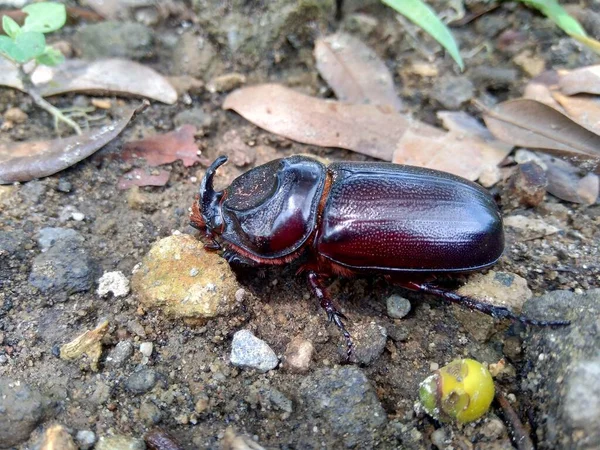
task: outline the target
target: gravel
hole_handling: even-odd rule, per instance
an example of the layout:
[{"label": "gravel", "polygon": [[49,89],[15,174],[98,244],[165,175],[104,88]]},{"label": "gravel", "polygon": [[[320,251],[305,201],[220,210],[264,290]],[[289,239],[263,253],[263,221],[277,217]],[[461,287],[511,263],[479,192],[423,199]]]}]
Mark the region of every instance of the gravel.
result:
[{"label": "gravel", "polygon": [[278,365],[279,361],[275,352],[271,349],[267,343],[253,335],[249,330],[240,330],[234,334],[230,359],[231,363],[236,366],[246,368],[258,370],[260,372],[266,372],[273,369]]}]

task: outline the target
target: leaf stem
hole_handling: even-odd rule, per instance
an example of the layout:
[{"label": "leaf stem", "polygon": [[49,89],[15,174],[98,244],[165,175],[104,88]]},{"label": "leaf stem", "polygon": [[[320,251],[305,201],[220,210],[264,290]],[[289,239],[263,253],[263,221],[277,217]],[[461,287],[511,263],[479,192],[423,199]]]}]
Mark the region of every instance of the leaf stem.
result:
[{"label": "leaf stem", "polygon": [[67,117],[57,108],[45,100],[33,84],[29,75],[24,70],[22,65],[19,65],[20,77],[23,84],[23,89],[33,100],[37,105],[51,114],[56,121],[64,122],[74,130],[80,136],[82,133],[81,129],[78,124],[71,119]]}]

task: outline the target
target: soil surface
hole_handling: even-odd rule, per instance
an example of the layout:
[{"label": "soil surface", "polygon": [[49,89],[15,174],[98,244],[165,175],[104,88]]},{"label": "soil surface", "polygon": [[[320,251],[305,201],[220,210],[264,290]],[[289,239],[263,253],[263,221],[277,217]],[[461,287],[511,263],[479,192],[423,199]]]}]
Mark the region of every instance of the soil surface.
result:
[{"label": "soil surface", "polygon": [[[330,289],[348,317],[348,331],[369,341],[363,364],[343,365],[343,337],[331,326],[294,265],[273,269],[235,267],[239,287],[247,293],[234,312],[201,321],[174,319],[140,305],[135,289],[123,297],[97,295],[98,280],[104,272],[121,271],[128,279],[155,242],[176,232],[198,236],[189,223],[189,210],[207,165],[184,167],[179,161],[165,167],[171,172],[167,186],[117,190],[119,177],[143,161],[126,162],[118,157],[125,142],[168,131],[193,119],[199,128],[196,140],[206,162],[224,153],[234,160],[219,170],[218,187],[226,186],[240,173],[276,158],[305,152],[332,160],[360,161],[369,159],[353,152],[298,144],[263,131],[221,106],[226,93],[197,90],[183,94],[174,106],[155,102],[116,139],[86,160],[52,177],[0,188],[0,380],[18,380],[33,391],[28,421],[17,424],[25,438],[0,430],[15,440],[14,449],[33,448],[51,423],[63,424],[82,449],[100,437],[127,436],[129,447],[98,443],[95,448],[142,448],[139,439],[157,426],[174,436],[183,448],[250,448],[248,442],[225,438],[228,427],[266,448],[512,448],[509,430],[496,406],[482,421],[462,426],[440,423],[414,408],[420,383],[435,369],[463,356],[491,364],[504,358],[509,368],[495,380],[541,447],[552,448],[557,441],[547,435],[542,401],[525,382],[542,350],[522,350],[537,329],[502,321],[492,325],[484,339],[476,338],[452,306],[430,296],[402,291],[379,278],[331,279]],[[246,84],[275,81],[321,98],[333,95],[315,68],[312,51],[316,37],[342,28],[372,47],[389,66],[408,114],[439,127],[436,111],[452,108],[480,115],[471,100],[490,105],[520,95],[535,62],[546,68],[573,68],[600,62],[600,58],[567,36],[542,15],[511,2],[452,29],[465,56],[466,70],[463,74],[433,40],[377,2],[345,2],[342,18],[337,20],[334,2],[231,2],[193,1],[163,16],[150,7],[123,9],[120,21],[136,21],[151,34],[147,48],[125,50],[125,54],[169,76],[191,75],[206,82],[233,71],[246,75]],[[558,289],[581,293],[600,285],[599,223],[600,207],[562,202],[548,194],[535,209],[504,201],[503,214],[542,220],[559,230],[549,235],[506,227],[506,252],[493,270],[524,278],[536,297]],[[242,329],[251,330],[281,358],[294,337],[309,341],[315,347],[308,374],[278,368],[264,372],[236,367],[230,363],[233,334]],[[1,88],[0,108],[18,107],[29,115],[26,121],[0,133],[0,142],[53,138],[52,120],[22,93]],[[60,347],[105,320],[109,322],[96,372],[86,363],[59,358]],[[77,53],[94,44],[83,40],[81,30],[94,25],[77,21],[49,40],[66,41]],[[410,300],[411,312],[401,320],[388,316],[387,298],[396,293]],[[45,249],[40,230],[52,227],[78,232]],[[51,99],[58,107],[87,106],[93,97],[78,95]],[[435,1],[433,7],[450,19],[461,19],[454,1]],[[106,119],[140,100],[114,98]],[[503,199],[512,198],[505,181],[491,189]],[[588,448],[568,438],[558,447]],[[44,276],[51,261],[57,262],[51,282]],[[600,6],[589,1],[588,8],[600,17]],[[480,322],[479,314],[468,313],[467,322]],[[375,347],[380,328],[384,333],[380,350]],[[198,57],[198,38],[206,44]],[[459,285],[469,278],[463,275],[453,280]]]}]

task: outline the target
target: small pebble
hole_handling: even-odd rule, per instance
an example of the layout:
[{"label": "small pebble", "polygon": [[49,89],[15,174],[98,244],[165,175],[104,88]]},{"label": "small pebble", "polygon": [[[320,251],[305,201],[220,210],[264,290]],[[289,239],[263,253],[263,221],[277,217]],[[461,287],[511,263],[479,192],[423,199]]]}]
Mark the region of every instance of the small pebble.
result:
[{"label": "small pebble", "polygon": [[212,93],[221,92],[227,92],[232,90],[240,86],[246,82],[246,78],[243,74],[237,73],[229,73],[216,77],[209,81],[206,87],[208,91]]},{"label": "small pebble", "polygon": [[134,350],[132,342],[127,340],[118,342],[116,346],[111,350],[106,360],[106,365],[109,367],[122,367],[129,359],[133,354]]},{"label": "small pebble", "polygon": [[135,394],[142,394],[149,391],[153,388],[157,381],[157,376],[156,372],[152,369],[145,369],[134,373],[129,376],[125,383],[126,388],[131,392]]},{"label": "small pebble", "polygon": [[409,313],[411,309],[411,305],[409,300],[399,295],[396,294],[389,296],[386,302],[387,306],[387,314],[392,318],[400,319],[405,317]]},{"label": "small pebble", "polygon": [[431,363],[430,364],[430,371],[435,371],[439,369],[439,364],[434,362],[433,362]]},{"label": "small pebble", "polygon": [[85,215],[83,213],[79,212],[73,212],[71,216],[75,221],[79,221],[79,222],[84,220],[85,219]]},{"label": "small pebble", "polygon": [[199,269],[194,267],[190,271],[190,276],[193,277],[197,276],[199,273]]},{"label": "small pebble", "polygon": [[6,364],[8,361],[8,357],[5,355],[0,355],[0,364]]},{"label": "small pebble", "polygon": [[98,286],[97,293],[100,297],[104,297],[111,293],[117,298],[127,296],[130,291],[130,283],[126,276],[121,271],[105,272],[98,282]]},{"label": "small pebble", "polygon": [[152,354],[153,350],[153,343],[151,342],[144,342],[140,344],[140,352],[145,356],[149,358]]},{"label": "small pebble", "polygon": [[95,444],[96,440],[96,436],[94,432],[90,430],[81,430],[77,432],[76,437],[77,444],[79,445],[80,450],[88,450]]},{"label": "small pebble", "polygon": [[28,115],[19,108],[13,107],[5,111],[4,115],[4,119],[11,122],[19,124],[27,121]]},{"label": "small pebble", "polygon": [[57,191],[65,193],[70,193],[72,190],[72,184],[68,181],[64,179],[60,179],[57,186]]},{"label": "small pebble", "polygon": [[103,436],[99,438],[98,442],[94,448],[94,450],[145,450],[146,446],[143,440],[127,436],[121,435],[115,435],[113,436]]},{"label": "small pebble", "polygon": [[431,442],[438,450],[442,450],[446,449],[448,443],[448,433],[444,428],[440,428],[436,430],[431,434]]},{"label": "small pebble", "polygon": [[283,366],[285,370],[295,373],[305,373],[309,371],[312,357],[315,348],[311,342],[300,337],[291,340],[284,353],[284,361]]},{"label": "small pebble", "polygon": [[234,334],[230,359],[231,363],[236,366],[258,370],[260,372],[266,372],[275,368],[278,364],[278,359],[274,351],[270,348],[268,344],[255,336],[248,330],[240,330]]}]

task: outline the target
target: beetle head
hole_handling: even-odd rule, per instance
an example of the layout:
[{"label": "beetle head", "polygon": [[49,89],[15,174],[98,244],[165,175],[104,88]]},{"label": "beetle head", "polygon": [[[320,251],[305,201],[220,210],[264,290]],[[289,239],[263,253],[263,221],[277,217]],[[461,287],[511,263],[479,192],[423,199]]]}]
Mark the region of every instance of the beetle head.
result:
[{"label": "beetle head", "polygon": [[221,155],[208,168],[200,186],[199,196],[193,206],[190,224],[201,231],[205,231],[205,235],[207,239],[206,246],[210,248],[219,248],[218,244],[215,240],[215,236],[221,233],[223,222],[221,214],[221,201],[223,197],[223,191],[217,192],[214,190],[213,179],[217,169],[227,161],[227,157]]}]

